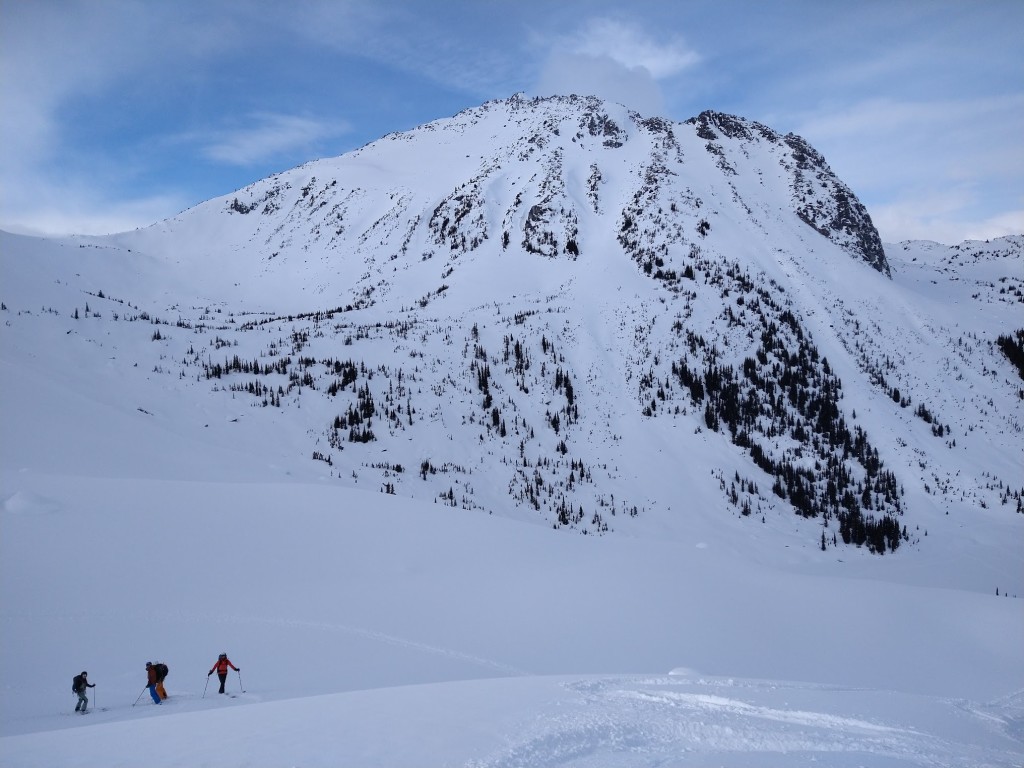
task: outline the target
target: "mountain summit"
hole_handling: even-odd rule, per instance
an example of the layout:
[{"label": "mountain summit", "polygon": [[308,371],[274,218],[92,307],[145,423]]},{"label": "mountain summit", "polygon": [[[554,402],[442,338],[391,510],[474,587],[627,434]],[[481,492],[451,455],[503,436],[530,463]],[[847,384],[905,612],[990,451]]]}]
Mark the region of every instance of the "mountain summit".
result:
[{"label": "mountain summit", "polygon": [[[1020,508],[1020,382],[998,339],[1013,337],[1020,300],[1020,237],[944,250],[916,243],[885,250],[865,208],[807,141],[746,119],[709,111],[683,123],[645,117],[593,97],[528,99],[516,95],[374,142],[341,157],[315,161],[208,202],[150,228],[111,237],[42,244],[7,236],[3,256],[15,290],[7,304],[58,306],[61,317],[75,317],[73,331],[101,346],[105,333],[130,336],[102,366],[151,370],[150,397],[129,407],[166,428],[187,429],[160,405],[169,392],[219,414],[216,438],[308,458],[312,471],[339,482],[594,534],[626,529],[695,538],[707,527],[737,526],[736,536],[755,540],[762,525],[779,537],[823,550],[851,545],[881,554],[920,541],[939,514]],[[58,288],[42,281],[15,256],[30,251],[62,277]],[[19,316],[8,336],[50,318]]]},{"label": "mountain summit", "polygon": [[[793,133],[783,136],[758,123],[710,111],[683,123],[643,117],[616,104],[578,96],[531,99],[517,96],[483,105],[404,133],[392,134],[344,156],[312,162],[204,204],[155,229],[161,242],[168,231],[184,237],[216,227],[217,237],[190,244],[192,269],[207,273],[231,264],[231,283],[271,276],[278,301],[284,283],[303,291],[349,296],[355,306],[373,302],[382,277],[407,283],[432,283],[473,258],[491,259],[497,250],[591,264],[626,254],[646,274],[675,290],[698,249],[731,248],[731,241],[767,242],[781,229],[815,241],[818,235],[888,276],[889,268],[877,233],[864,207],[811,146]],[[246,253],[244,258],[225,260],[225,251]]]}]

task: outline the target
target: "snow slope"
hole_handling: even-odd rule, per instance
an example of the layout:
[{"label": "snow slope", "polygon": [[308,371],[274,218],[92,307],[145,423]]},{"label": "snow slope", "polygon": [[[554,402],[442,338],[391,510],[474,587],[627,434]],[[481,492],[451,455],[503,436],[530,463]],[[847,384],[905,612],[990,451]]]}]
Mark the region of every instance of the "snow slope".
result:
[{"label": "snow slope", "polygon": [[[273,178],[134,234],[49,241],[0,234],[0,717],[0,765],[947,765],[1018,765],[1024,762],[1024,586],[1016,492],[1023,486],[1020,383],[993,341],[1020,326],[1022,237],[949,248],[921,242],[889,246],[881,261],[854,203],[809,147],[750,122],[708,113],[688,125],[643,120],[611,104],[510,99]],[[797,516],[724,429],[715,432],[669,369],[681,359],[697,365],[684,331],[701,335],[726,365],[754,355],[761,317],[783,322],[792,315],[791,345],[808,338],[842,382],[841,412],[865,431],[902,486],[900,518],[913,533],[894,553],[818,541],[835,521]],[[372,400],[375,441],[351,442],[330,422]],[[142,693],[146,660],[168,662],[170,699],[158,709]],[[223,650],[242,668],[224,698],[205,687],[207,670]],[[70,678],[85,668],[97,685],[93,713],[74,716]],[[728,498],[737,478],[757,480],[750,517]],[[281,370],[208,372],[233,356]],[[764,431],[775,456],[813,447]],[[560,525],[558,497],[587,515]],[[698,279],[666,277],[691,264]]]},{"label": "snow slope", "polygon": [[[0,761],[5,765],[605,765],[810,763],[920,765],[1014,765],[1023,756],[1019,601],[960,590],[908,586],[840,575],[811,577],[738,559],[725,539],[682,545],[645,539],[564,537],[534,525],[313,483],[203,482],[93,478],[26,470],[4,474],[2,565],[4,722]],[[245,685],[246,693],[225,701],[205,686],[207,671],[222,649],[243,669],[229,681],[229,691]],[[159,711],[143,695],[145,660],[167,661],[169,700]],[[68,678],[87,667],[102,711],[76,717]]]}]

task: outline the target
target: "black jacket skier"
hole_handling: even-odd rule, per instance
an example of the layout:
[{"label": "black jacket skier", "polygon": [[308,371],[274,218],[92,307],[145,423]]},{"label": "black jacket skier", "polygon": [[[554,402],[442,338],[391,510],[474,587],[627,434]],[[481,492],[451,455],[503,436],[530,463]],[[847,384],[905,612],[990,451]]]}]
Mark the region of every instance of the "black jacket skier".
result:
[{"label": "black jacket skier", "polygon": [[86,671],[82,671],[80,675],[76,675],[73,679],[73,692],[77,694],[78,700],[75,711],[84,713],[87,711],[88,699],[86,694],[87,688],[97,687],[95,685],[88,682]]}]

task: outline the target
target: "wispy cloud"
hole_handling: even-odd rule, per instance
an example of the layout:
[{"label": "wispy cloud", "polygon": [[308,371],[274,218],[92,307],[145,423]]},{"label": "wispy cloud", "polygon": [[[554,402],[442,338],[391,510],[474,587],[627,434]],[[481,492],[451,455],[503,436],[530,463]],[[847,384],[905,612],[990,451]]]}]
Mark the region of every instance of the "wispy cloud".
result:
[{"label": "wispy cloud", "polygon": [[17,197],[12,196],[5,202],[1,226],[8,231],[35,236],[61,236],[65,234],[108,234],[125,231],[150,224],[178,213],[194,203],[185,196],[172,193],[149,196],[112,196],[86,179],[54,178],[45,177],[25,183],[17,189]]},{"label": "wispy cloud", "polygon": [[8,182],[35,163],[47,159],[60,138],[60,129],[55,113],[68,96],[77,92],[89,92],[105,81],[108,66],[104,59],[111,49],[113,41],[105,28],[85,14],[74,4],[68,4],[64,13],[55,5],[42,3],[35,7],[30,4],[8,4],[3,7],[3,18],[0,24],[0,117],[0,171]]},{"label": "wispy cloud", "polygon": [[941,192],[935,195],[895,201],[875,206],[871,212],[873,222],[886,242],[895,242],[918,239],[954,244],[967,240],[986,240],[1007,235],[1024,233],[1024,208],[1009,210],[994,216],[979,215],[973,200],[973,195],[954,190],[949,192]]},{"label": "wispy cloud", "polygon": [[271,113],[255,113],[249,116],[250,125],[230,130],[216,132],[202,148],[203,155],[217,162],[240,166],[254,165],[280,158],[298,155],[308,159],[309,153],[314,152],[322,141],[341,135],[350,129],[346,122],[322,120],[301,116]]},{"label": "wispy cloud", "polygon": [[699,55],[677,36],[660,41],[632,22],[606,18],[593,18],[572,33],[547,39],[544,43],[550,52],[533,91],[541,95],[576,93],[580,95],[595,95],[622,103],[643,113],[658,114],[662,111],[664,102],[659,81],[675,76],[696,65],[700,60]]},{"label": "wispy cloud", "polygon": [[203,14],[171,4],[156,4],[138,0],[113,0],[100,4],[86,0],[36,0],[30,3],[5,3],[0,10],[0,174],[0,226],[13,231],[35,234],[100,234],[134,228],[181,210],[189,201],[168,186],[157,192],[135,190],[131,179],[138,169],[124,162],[125,143],[104,151],[81,145],[91,126],[67,119],[69,106],[90,99],[101,106],[87,117],[101,125],[121,119],[107,97],[127,83],[188,66],[237,44],[229,15]]},{"label": "wispy cloud", "polygon": [[[431,4],[363,2],[356,0],[309,0],[304,3],[289,5],[287,15],[279,20],[301,38],[339,53],[403,73],[413,82],[424,79],[446,88],[469,94],[481,99],[510,94],[524,68],[522,50],[509,43],[509,28],[494,30],[495,14],[488,4],[451,2]],[[516,26],[508,19],[524,9],[511,7],[502,10],[508,27]]]},{"label": "wispy cloud", "polygon": [[568,36],[563,42],[574,54],[595,57],[606,57],[628,69],[644,68],[654,79],[661,79],[677,74],[699,62],[701,57],[676,36],[664,42],[660,42],[635,24],[607,18],[596,18],[590,20],[578,31]]}]

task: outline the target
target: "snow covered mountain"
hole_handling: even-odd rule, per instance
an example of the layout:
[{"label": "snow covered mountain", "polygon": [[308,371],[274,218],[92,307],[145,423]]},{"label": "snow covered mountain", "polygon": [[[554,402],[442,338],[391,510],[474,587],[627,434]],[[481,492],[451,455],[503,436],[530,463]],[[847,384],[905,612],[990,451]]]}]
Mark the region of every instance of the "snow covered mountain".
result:
[{"label": "snow covered mountain", "polygon": [[[154,380],[153,399],[135,405],[160,420],[163,390],[222,402],[224,418],[300,426],[304,437],[277,449],[305,454],[340,482],[593,532],[644,526],[643,518],[677,530],[694,516],[735,514],[778,527],[796,514],[813,521],[804,528],[823,547],[852,543],[880,553],[921,539],[937,512],[970,516],[982,508],[1021,510],[1020,378],[996,341],[1019,326],[1021,240],[963,246],[975,257],[969,268],[945,267],[914,243],[886,255],[866,210],[807,142],[744,119],[708,112],[682,124],[646,118],[593,98],[525,99],[513,96],[270,178],[145,230],[58,246],[96,251],[87,268],[48,257],[71,289],[52,310],[77,316],[74,334],[94,339],[113,323],[135,322],[146,348],[120,364],[141,365]],[[11,237],[5,247],[12,281],[39,278],[38,261],[17,254],[42,247]],[[696,484],[720,489],[713,509],[692,509],[679,500]],[[9,312],[33,308],[28,286],[8,281]],[[673,493],[659,492],[661,478],[672,478]]]},{"label": "snow covered mountain", "polygon": [[[777,729],[841,726],[851,752],[871,751],[878,724],[814,686],[794,688],[818,710],[800,712],[750,679],[733,699],[729,675],[873,688],[871,707],[885,701],[884,686],[925,696],[1004,698],[972,704],[972,729],[1002,722],[992,742],[976,734],[932,750],[920,734],[960,712],[929,698],[917,729],[891,729],[888,756],[918,764],[966,761],[1012,764],[1020,755],[1021,609],[1024,580],[1019,544],[1024,523],[1024,378],[1021,373],[1024,235],[950,247],[920,241],[883,246],[865,208],[806,141],[742,118],[707,111],[683,124],[641,116],[597,99],[512,97],[273,176],[142,230],[101,238],[36,239],[0,233],[0,384],[2,391],[0,594],[7,642],[0,649],[0,675],[18,695],[4,703],[5,735],[56,729],[30,671],[68,653],[69,636],[84,631],[83,650],[113,670],[128,647],[197,660],[226,638],[264,670],[262,701],[491,676],[606,674],[690,667],[726,677],[567,681],[561,695],[602,708],[621,700],[656,702],[666,738],[643,742],[654,765],[711,733],[673,730],[674,707],[709,716],[712,730],[772,720],[715,749],[833,751],[836,741],[791,738]],[[594,724],[583,716],[560,730],[536,729],[486,765],[550,765],[587,747]],[[244,538],[243,556],[191,556],[190,547],[225,529]],[[135,548],[155,530],[184,572],[165,573]],[[105,622],[119,637],[79,627],[96,592],[106,595]],[[224,617],[198,606],[213,583],[241,602]],[[32,735],[0,739],[15,765],[40,747]],[[312,646],[316,671],[267,671]],[[102,558],[95,574],[80,567],[81,542]],[[459,750],[431,752],[450,762],[470,762],[470,739]],[[138,609],[155,590],[167,604],[162,612]],[[351,719],[364,704],[352,698],[333,703]],[[593,765],[621,748],[601,737]],[[209,706],[187,686],[188,713]],[[597,720],[640,717],[615,706]],[[196,637],[181,626],[216,625]],[[187,751],[163,764],[195,762]]]}]

